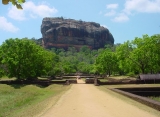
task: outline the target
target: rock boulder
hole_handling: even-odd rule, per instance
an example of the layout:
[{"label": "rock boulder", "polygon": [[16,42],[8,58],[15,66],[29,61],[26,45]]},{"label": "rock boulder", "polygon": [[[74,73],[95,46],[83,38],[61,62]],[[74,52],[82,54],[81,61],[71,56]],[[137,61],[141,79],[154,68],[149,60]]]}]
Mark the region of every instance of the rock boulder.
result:
[{"label": "rock boulder", "polygon": [[78,49],[83,46],[86,45],[91,49],[97,49],[102,48],[107,44],[114,44],[114,39],[112,35],[107,28],[104,27],[97,23],[93,22],[87,22],[79,20],[69,19],[65,19],[62,17],[58,17],[56,18],[44,18],[42,22],[41,28],[42,38],[42,45],[46,48],[50,49],[51,48],[62,48],[66,50],[69,47],[74,47],[77,49]]}]

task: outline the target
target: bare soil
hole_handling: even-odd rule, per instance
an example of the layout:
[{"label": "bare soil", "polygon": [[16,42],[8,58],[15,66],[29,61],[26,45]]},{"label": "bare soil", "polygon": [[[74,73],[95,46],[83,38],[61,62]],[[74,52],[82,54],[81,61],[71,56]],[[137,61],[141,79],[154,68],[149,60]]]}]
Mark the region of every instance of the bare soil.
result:
[{"label": "bare soil", "polygon": [[154,113],[159,113],[159,112],[148,107],[135,101],[134,104],[129,101],[126,97],[124,98],[119,98],[121,95],[118,94],[114,95],[112,93],[105,91],[101,90],[92,84],[82,84],[85,82],[81,80],[77,80],[79,81],[77,82],[81,84],[73,84],[71,88],[60,98],[58,102],[40,116],[43,117],[156,117],[160,116],[160,115]]}]

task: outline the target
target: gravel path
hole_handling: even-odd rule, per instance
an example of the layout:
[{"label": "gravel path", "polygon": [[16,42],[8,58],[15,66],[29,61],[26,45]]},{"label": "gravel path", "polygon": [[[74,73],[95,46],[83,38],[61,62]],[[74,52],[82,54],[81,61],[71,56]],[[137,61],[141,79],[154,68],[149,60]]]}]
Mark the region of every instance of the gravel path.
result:
[{"label": "gravel path", "polygon": [[[97,87],[92,84],[73,84],[70,90],[68,91],[61,97],[57,103],[41,116],[44,117],[156,117],[154,114],[148,111],[145,111],[141,109],[142,108],[130,104],[119,98],[114,96],[109,93],[99,90]],[[79,83],[83,83],[83,81],[82,80],[78,80]]]}]

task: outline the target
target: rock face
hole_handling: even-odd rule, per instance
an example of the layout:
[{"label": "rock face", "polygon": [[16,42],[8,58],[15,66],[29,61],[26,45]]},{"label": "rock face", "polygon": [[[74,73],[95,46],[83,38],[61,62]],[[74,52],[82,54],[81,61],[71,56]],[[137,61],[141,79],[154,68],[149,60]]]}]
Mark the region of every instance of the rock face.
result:
[{"label": "rock face", "polygon": [[114,39],[112,35],[107,28],[100,26],[100,24],[93,22],[87,22],[79,20],[79,21],[72,19],[65,19],[62,17],[59,17],[55,18],[44,18],[42,22],[41,28],[42,38],[42,45],[46,48],[50,49],[51,48],[62,48],[66,50],[69,47],[74,47],[77,49],[81,48],[82,46],[86,45],[91,49],[97,49],[102,48],[107,44],[114,44]]}]

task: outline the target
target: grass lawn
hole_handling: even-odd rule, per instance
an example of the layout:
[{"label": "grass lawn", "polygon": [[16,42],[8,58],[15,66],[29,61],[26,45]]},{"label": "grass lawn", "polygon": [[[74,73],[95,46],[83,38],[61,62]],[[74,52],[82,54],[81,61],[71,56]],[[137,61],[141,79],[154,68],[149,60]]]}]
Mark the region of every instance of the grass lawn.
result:
[{"label": "grass lawn", "polygon": [[109,78],[119,79],[123,79],[130,78],[136,79],[136,77],[124,76],[110,76]]},{"label": "grass lawn", "polygon": [[11,78],[9,78],[5,76],[1,78],[0,77],[0,81],[12,80],[16,80],[16,78],[15,77]]},{"label": "grass lawn", "polygon": [[98,79],[102,82],[107,82],[109,80],[106,78],[102,79]]},{"label": "grass lawn", "polygon": [[151,98],[152,100],[159,101],[160,103],[160,97],[151,96],[147,98]]},{"label": "grass lawn", "polygon": [[18,116],[29,117],[34,116],[41,113],[41,112],[45,111],[46,108],[48,108],[53,105],[64,92],[70,88],[70,86],[55,85],[51,85],[47,87],[43,87],[34,85],[10,85],[0,84],[0,117],[20,117]]}]

